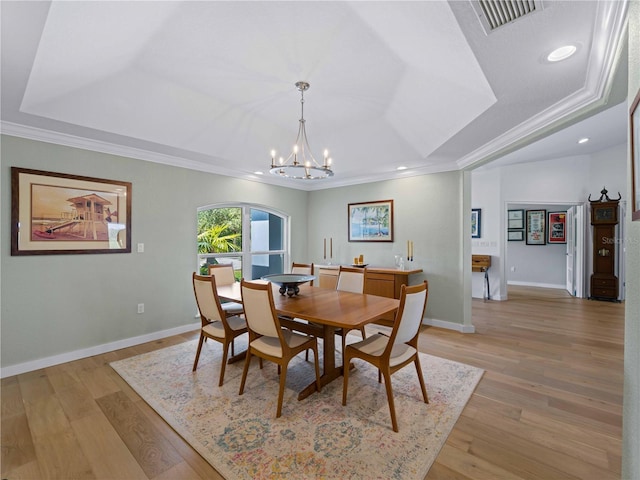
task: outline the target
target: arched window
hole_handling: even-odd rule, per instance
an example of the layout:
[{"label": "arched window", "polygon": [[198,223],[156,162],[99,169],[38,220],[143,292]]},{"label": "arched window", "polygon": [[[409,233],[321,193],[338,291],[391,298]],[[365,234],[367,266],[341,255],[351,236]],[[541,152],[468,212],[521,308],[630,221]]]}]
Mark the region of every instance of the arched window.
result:
[{"label": "arched window", "polygon": [[284,272],[284,266],[289,263],[289,216],[263,206],[239,204],[226,204],[202,207],[198,209],[198,271],[202,274],[208,274],[208,264],[229,263],[233,265],[236,278],[256,279],[268,274]]}]

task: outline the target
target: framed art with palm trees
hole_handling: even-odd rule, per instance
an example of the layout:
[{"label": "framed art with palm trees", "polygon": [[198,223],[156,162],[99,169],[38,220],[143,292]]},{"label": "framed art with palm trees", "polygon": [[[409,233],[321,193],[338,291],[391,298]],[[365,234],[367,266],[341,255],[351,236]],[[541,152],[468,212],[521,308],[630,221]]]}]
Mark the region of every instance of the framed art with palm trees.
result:
[{"label": "framed art with palm trees", "polygon": [[381,201],[354,203],[348,204],[348,242],[393,242],[393,200],[383,200]]}]

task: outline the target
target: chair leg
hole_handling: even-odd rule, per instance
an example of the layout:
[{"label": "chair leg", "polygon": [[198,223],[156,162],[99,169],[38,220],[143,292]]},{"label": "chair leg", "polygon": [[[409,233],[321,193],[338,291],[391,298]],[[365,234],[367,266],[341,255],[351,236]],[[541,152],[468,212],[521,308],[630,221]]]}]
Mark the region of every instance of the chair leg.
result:
[{"label": "chair leg", "polygon": [[388,401],[391,416],[392,426],[394,432],[399,432],[396,418],[394,400],[392,387],[391,380],[391,376],[389,370],[385,370],[383,373],[385,381],[385,384]]},{"label": "chair leg", "polygon": [[197,366],[203,343],[204,339],[205,341],[205,337],[201,332],[199,342],[195,359],[192,371],[196,371]]},{"label": "chair leg", "polygon": [[423,395],[423,396],[425,403],[429,403],[427,392],[422,373],[421,366],[419,360],[418,355],[416,355],[414,363],[415,363],[416,368],[419,381]]},{"label": "chair leg", "polygon": [[234,342],[235,338],[232,338],[231,341],[231,353],[232,357],[235,356],[235,347],[234,349],[235,344]]},{"label": "chair leg", "polygon": [[240,386],[239,395],[242,395],[244,390],[246,378],[248,372],[249,366],[251,359],[251,355],[250,346],[247,350],[245,362]]},{"label": "chair leg", "polygon": [[343,388],[342,405],[346,407],[347,401],[348,384],[349,370],[350,370],[347,362],[351,361],[350,360],[346,354],[343,358]]},{"label": "chair leg", "polygon": [[229,347],[229,343],[230,342],[227,341],[223,342],[223,355],[221,363],[220,373],[219,386],[223,385],[225,371],[227,360]]},{"label": "chair leg", "polygon": [[320,374],[319,364],[318,353],[318,348],[317,343],[316,343],[313,349],[314,355],[315,370],[316,376],[316,381],[317,391],[319,392],[321,391]]},{"label": "chair leg", "polygon": [[[281,369],[280,380],[279,394],[278,398],[277,411],[276,418],[279,418],[281,415],[283,401],[283,397],[286,383],[286,379],[287,369],[288,365],[285,364]],[[279,369],[281,364],[278,364]]]}]

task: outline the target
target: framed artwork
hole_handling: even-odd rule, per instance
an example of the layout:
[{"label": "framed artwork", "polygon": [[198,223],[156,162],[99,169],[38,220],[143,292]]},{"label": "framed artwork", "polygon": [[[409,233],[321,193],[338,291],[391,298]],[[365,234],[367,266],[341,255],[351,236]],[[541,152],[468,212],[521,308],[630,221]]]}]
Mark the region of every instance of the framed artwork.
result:
[{"label": "framed artwork", "polygon": [[566,211],[562,212],[548,212],[548,236],[547,240],[549,244],[556,243],[566,243]]},{"label": "framed artwork", "polygon": [[131,253],[131,182],[126,182],[12,167],[11,172],[11,255],[93,254],[106,253]]},{"label": "framed artwork", "polygon": [[508,231],[508,241],[524,241],[524,230],[510,230],[512,231]]},{"label": "framed artwork", "polygon": [[508,230],[520,229],[524,229],[524,210],[519,209],[517,210],[508,210]]},{"label": "framed artwork", "polygon": [[393,200],[385,200],[381,201],[353,203],[348,204],[348,242],[393,242],[393,223],[394,217],[393,204]]},{"label": "framed artwork", "polygon": [[526,210],[526,245],[545,245],[546,243],[545,230],[546,214],[546,210]]},{"label": "framed artwork", "polygon": [[472,209],[471,224],[471,238],[481,238],[481,209]]},{"label": "framed artwork", "polygon": [[640,108],[638,108],[640,103],[640,90],[639,90],[630,108],[630,136],[631,158],[631,169],[632,183],[631,187],[632,199],[632,221],[640,221]]}]

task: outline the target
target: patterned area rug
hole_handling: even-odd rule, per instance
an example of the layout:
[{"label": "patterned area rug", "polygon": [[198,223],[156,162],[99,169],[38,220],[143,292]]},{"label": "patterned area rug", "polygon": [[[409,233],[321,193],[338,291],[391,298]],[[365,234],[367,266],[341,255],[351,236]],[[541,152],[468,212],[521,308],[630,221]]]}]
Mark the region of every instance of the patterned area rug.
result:
[{"label": "patterned area rug", "polygon": [[[308,363],[301,354],[290,363],[281,419],[275,418],[279,379],[276,365],[268,362],[260,371],[257,359],[253,357],[243,396],[238,394],[244,360],[227,366],[224,387],[218,387],[221,345],[211,340],[204,344],[197,371],[191,372],[197,346],[195,340],[110,364],[145,401],[221,474],[228,479],[400,479],[404,480],[424,478],[480,379],[484,370],[425,354],[420,357],[430,403],[424,404],[414,367],[409,365],[392,376],[399,433],[393,433],[384,384],[377,381],[377,369],[355,359],[355,367],[350,373],[347,406],[342,406],[342,378],[302,401],[297,401],[297,393],[314,378],[312,354]],[[246,349],[245,338],[236,339],[236,353]]]}]

